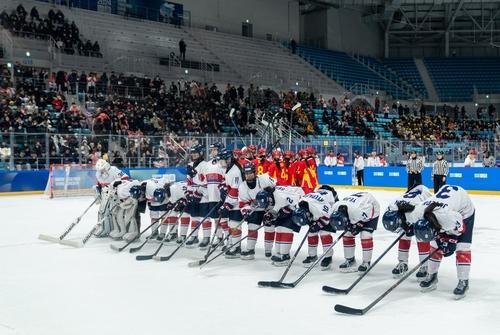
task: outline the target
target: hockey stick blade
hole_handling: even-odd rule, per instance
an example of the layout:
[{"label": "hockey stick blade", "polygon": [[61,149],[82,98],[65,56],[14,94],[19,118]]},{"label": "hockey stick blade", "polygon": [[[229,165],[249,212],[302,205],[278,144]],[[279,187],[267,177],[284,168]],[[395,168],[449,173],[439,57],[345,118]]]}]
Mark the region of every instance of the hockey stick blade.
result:
[{"label": "hockey stick blade", "polygon": [[339,289],[334,287],[328,286],[323,286],[322,289],[325,293],[338,294],[345,294],[349,293],[350,290],[348,289]]},{"label": "hockey stick blade", "polygon": [[154,260],[162,262],[163,261],[167,261],[172,257],[168,256],[154,256],[153,258]]},{"label": "hockey stick blade", "polygon": [[119,252],[123,250],[123,247],[119,247],[113,244],[110,244],[110,248],[115,251]]},{"label": "hockey stick blade", "polygon": [[148,260],[154,259],[152,258],[155,256],[151,255],[137,255],[136,258],[137,261]]},{"label": "hockey stick blade", "polygon": [[134,253],[142,249],[147,242],[148,244],[148,240],[147,240],[140,245],[136,247],[131,248],[129,249],[129,253]]},{"label": "hockey stick blade", "polygon": [[205,260],[196,260],[198,261],[193,261],[188,263],[188,267],[193,268],[198,267],[205,263],[207,261]]},{"label": "hockey stick blade", "polygon": [[339,304],[336,304],[334,307],[335,311],[336,311],[339,313],[351,315],[363,315],[365,314],[365,310],[361,309],[353,308],[343,305]]},{"label": "hockey stick blade", "polygon": [[261,287],[281,288],[294,288],[296,284],[292,283],[285,283],[277,281],[260,281],[259,283],[258,281],[258,286]]},{"label": "hockey stick blade", "polygon": [[60,238],[54,237],[49,235],[41,234],[38,237],[38,239],[54,243],[59,243],[61,241]]},{"label": "hockey stick blade", "polygon": [[76,248],[82,248],[84,245],[85,244],[81,241],[62,240],[61,240],[58,242],[63,245],[70,246]]}]

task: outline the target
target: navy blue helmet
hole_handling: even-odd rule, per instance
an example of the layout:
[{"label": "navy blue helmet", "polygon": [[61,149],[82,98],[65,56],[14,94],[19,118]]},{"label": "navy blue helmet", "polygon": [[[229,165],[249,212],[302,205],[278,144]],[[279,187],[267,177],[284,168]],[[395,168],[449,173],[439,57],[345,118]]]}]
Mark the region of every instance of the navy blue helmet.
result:
[{"label": "navy blue helmet", "polygon": [[334,227],[335,229],[340,230],[344,230],[347,226],[349,224],[349,220],[347,211],[347,207],[344,205],[340,206],[339,206],[338,210],[333,212],[330,218],[330,225]]},{"label": "navy blue helmet", "polygon": [[204,145],[200,144],[194,144],[190,149],[190,153],[196,153],[203,154],[205,149]]},{"label": "navy blue helmet", "polygon": [[383,214],[382,221],[383,225],[385,229],[391,232],[395,232],[402,226],[403,220],[402,213],[396,210],[396,211],[392,210],[388,210]]},{"label": "navy blue helmet", "polygon": [[246,163],[243,168],[243,172],[246,174],[247,173],[256,173],[256,168],[254,164],[250,162],[251,163]]},{"label": "navy blue helmet", "polygon": [[212,149],[216,149],[220,151],[220,150],[224,148],[224,145],[220,142],[217,142],[210,144],[209,148]]},{"label": "navy blue helmet", "polygon": [[309,224],[310,223],[309,216],[308,212],[304,209],[299,207],[294,210],[292,214],[292,220],[296,225],[300,226],[304,226]]},{"label": "navy blue helmet", "polygon": [[259,191],[256,196],[256,200],[258,208],[265,209],[269,207],[270,206],[274,205],[274,201],[272,191],[268,189],[264,189],[264,190]]},{"label": "navy blue helmet", "polygon": [[161,203],[165,200],[166,194],[165,189],[163,188],[158,188],[154,190],[153,197],[155,202]]},{"label": "navy blue helmet", "polygon": [[218,154],[217,159],[220,160],[225,160],[229,159],[233,157],[233,153],[232,150],[224,149],[222,149]]},{"label": "navy blue helmet", "polygon": [[432,228],[430,223],[426,218],[422,218],[415,223],[414,228],[415,235],[417,239],[418,240],[424,242],[429,242],[433,240],[436,235],[436,231]]},{"label": "navy blue helmet", "polygon": [[142,192],[141,187],[140,185],[135,185],[130,188],[129,192],[132,198],[137,199],[139,199],[141,195]]}]

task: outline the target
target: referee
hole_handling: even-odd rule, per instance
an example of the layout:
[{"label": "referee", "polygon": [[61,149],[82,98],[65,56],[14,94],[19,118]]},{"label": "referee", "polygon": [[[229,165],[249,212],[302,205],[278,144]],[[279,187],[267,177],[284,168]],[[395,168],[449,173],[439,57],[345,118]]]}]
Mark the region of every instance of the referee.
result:
[{"label": "referee", "polygon": [[422,158],[417,156],[416,151],[412,151],[410,157],[407,162],[406,168],[408,175],[408,191],[418,185],[422,185],[422,171],[424,167],[424,163]]},{"label": "referee", "polygon": [[441,187],[442,186],[446,183],[446,178],[449,170],[448,166],[448,162],[444,159],[443,158],[443,152],[438,150],[437,155],[437,160],[433,163],[432,174],[433,181],[434,185],[434,194],[436,194]]}]

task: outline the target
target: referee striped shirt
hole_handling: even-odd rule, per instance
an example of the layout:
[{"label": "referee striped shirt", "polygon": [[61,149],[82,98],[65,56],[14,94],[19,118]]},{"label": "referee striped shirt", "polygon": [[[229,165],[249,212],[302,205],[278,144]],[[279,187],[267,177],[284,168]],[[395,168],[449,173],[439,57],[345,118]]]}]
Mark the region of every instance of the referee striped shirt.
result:
[{"label": "referee striped shirt", "polygon": [[447,176],[449,170],[448,166],[448,162],[446,160],[442,159],[443,160],[436,160],[433,165],[432,174],[432,175]]},{"label": "referee striped shirt", "polygon": [[424,168],[424,165],[423,160],[421,157],[417,157],[416,159],[409,158],[407,162],[406,169],[408,173],[421,173]]}]

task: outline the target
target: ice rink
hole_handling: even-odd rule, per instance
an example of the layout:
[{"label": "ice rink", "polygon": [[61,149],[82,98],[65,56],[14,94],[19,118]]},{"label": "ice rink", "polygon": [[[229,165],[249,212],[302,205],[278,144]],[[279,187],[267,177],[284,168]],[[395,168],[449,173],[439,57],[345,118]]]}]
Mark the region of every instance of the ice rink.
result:
[{"label": "ice rink", "polygon": [[[454,256],[444,259],[439,276],[438,290],[421,294],[414,274],[364,316],[349,316],[336,313],[333,308],[337,302],[353,307],[364,307],[394,283],[391,270],[397,262],[397,246],[346,296],[327,295],[321,291],[322,284],[345,288],[357,278],[357,274],[339,274],[337,267],[343,259],[342,243],[335,247],[333,271],[314,270],[294,289],[259,288],[256,283],[261,280],[278,280],[285,268],[274,268],[263,254],[263,231],[260,235],[256,259],[252,261],[218,259],[202,269],[188,268],[187,262],[202,258],[204,252],[197,249],[183,249],[168,262],[145,261],[139,262],[126,250],[120,254],[110,249],[110,240],[91,239],[84,248],[79,249],[37,240],[38,234],[45,233],[57,236],[92,202],[91,197],[48,200],[38,196],[0,197],[0,335],[87,335],[218,334],[284,335],[295,334],[496,334],[500,331],[500,232],[499,223],[500,196],[472,195],[476,209],[476,219],[472,248],[472,264],[469,293],[463,300],[455,301],[451,293],[457,282]],[[97,206],[94,206],[70,235],[71,239],[82,238],[96,222]],[[374,237],[374,260],[397,236],[385,231],[381,223]],[[293,281],[305,270],[301,264],[307,249],[305,245],[285,281]],[[386,191],[373,191],[383,210],[398,193]],[[417,263],[416,243],[412,243],[410,267]],[[148,254],[158,246],[152,243],[136,254]],[[356,260],[361,260],[361,246],[357,239]],[[339,198],[349,194],[349,190],[339,189]],[[161,254],[168,254],[174,247],[163,247]],[[292,253],[300,240],[296,236]],[[148,218],[143,216],[143,226]]]}]

